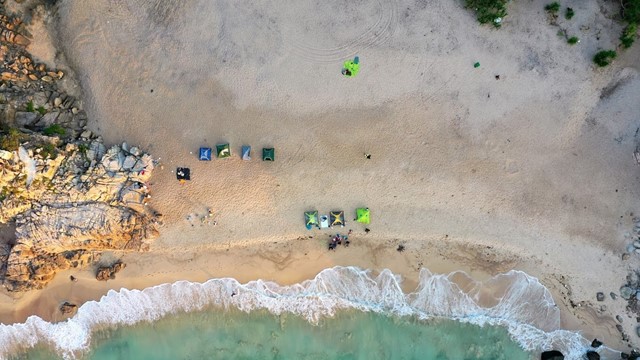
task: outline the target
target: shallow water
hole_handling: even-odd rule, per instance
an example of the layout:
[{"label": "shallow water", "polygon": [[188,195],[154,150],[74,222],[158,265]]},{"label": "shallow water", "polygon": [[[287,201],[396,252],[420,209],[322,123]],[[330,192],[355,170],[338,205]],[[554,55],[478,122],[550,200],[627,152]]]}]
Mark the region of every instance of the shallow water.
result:
[{"label": "shallow water", "polygon": [[[515,343],[504,328],[491,326],[481,327],[445,319],[431,320],[420,320],[414,317],[400,317],[354,311],[343,311],[333,318],[324,319],[317,325],[312,325],[301,317],[285,314],[277,316],[265,311],[251,312],[210,310],[171,316],[153,323],[146,323],[96,333],[94,348],[83,359],[99,360],[114,359],[341,359],[475,359],[497,360],[501,359],[522,360],[534,358]],[[52,359],[52,352],[42,349],[23,354],[22,359]]]}]

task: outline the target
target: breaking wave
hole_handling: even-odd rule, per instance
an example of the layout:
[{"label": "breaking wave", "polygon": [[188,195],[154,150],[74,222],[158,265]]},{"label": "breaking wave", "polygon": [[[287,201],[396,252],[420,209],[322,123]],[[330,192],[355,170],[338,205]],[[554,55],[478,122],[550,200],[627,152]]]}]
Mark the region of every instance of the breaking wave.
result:
[{"label": "breaking wave", "polygon": [[560,313],[549,292],[537,279],[519,271],[511,271],[482,282],[473,280],[465,272],[454,272],[446,275],[434,274],[425,269],[421,270],[418,288],[407,295],[401,289],[401,278],[386,269],[377,274],[354,267],[334,267],[322,271],[314,279],[290,286],[281,286],[273,282],[258,280],[242,284],[231,278],[213,279],[203,283],[180,281],[139,290],[110,291],[98,301],[90,301],[82,305],[74,317],[59,323],[47,322],[36,316],[29,317],[24,324],[0,325],[0,357],[4,358],[17,351],[22,351],[40,342],[50,345],[66,358],[74,358],[90,348],[92,331],[108,327],[131,325],[144,321],[152,322],[170,314],[201,310],[207,307],[234,308],[247,312],[264,308],[274,314],[290,313],[301,316],[315,324],[324,317],[334,316],[338,310],[353,309],[399,316],[416,316],[422,319],[444,317],[468,323],[506,327],[512,338],[528,351],[561,350],[568,359],[580,359],[588,345],[587,340],[577,333],[560,329]]}]

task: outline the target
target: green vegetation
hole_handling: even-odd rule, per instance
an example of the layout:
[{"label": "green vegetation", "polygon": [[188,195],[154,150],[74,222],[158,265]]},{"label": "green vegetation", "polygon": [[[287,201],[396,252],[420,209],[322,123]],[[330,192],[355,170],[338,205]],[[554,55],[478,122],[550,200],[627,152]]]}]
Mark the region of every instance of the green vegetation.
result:
[{"label": "green vegetation", "polygon": [[568,38],[567,41],[570,45],[574,45],[578,43],[580,41],[578,37],[573,36],[573,37]]},{"label": "green vegetation", "polygon": [[44,107],[45,106],[40,106],[35,110],[42,115],[46,114],[47,111],[46,110]]},{"label": "green vegetation", "polygon": [[558,2],[554,2],[549,4],[548,3],[545,7],[545,10],[550,13],[552,14],[556,14],[559,10],[560,9],[560,5]]},{"label": "green vegetation", "polygon": [[604,67],[610,64],[612,60],[616,58],[617,54],[614,50],[603,50],[599,52],[594,56],[593,60],[598,66],[603,67]]},{"label": "green vegetation", "polygon": [[507,15],[506,8],[507,0],[465,0],[465,7],[475,10],[478,21],[482,24],[491,23],[498,29],[501,25],[502,19]]},{"label": "green vegetation", "polygon": [[9,192],[6,186],[4,186],[0,192],[0,202],[4,201],[8,196],[9,194]]},{"label": "green vegetation", "polygon": [[30,100],[27,104],[27,108],[25,109],[29,112],[34,112],[35,110],[34,104],[32,100]]},{"label": "green vegetation", "polygon": [[568,7],[566,10],[565,14],[565,18],[568,20],[572,19],[575,14],[575,13],[573,9]]},{"label": "green vegetation", "polygon": [[636,38],[637,28],[638,30],[638,24],[640,24],[640,0],[622,0],[621,3],[622,13],[623,19],[628,23],[620,37],[621,45],[625,48],[629,48],[634,42]]},{"label": "green vegetation", "polygon": [[53,124],[43,130],[43,133],[48,136],[58,135],[63,136],[66,134],[66,130],[61,126],[58,124]]},{"label": "green vegetation", "polygon": [[15,128],[8,128],[0,130],[0,149],[11,151],[15,151],[19,148],[21,141],[26,140],[26,135],[21,132]]},{"label": "green vegetation", "polygon": [[39,154],[45,159],[49,157],[54,160],[58,155],[58,151],[56,147],[56,146],[51,143],[44,143]]},{"label": "green vegetation", "polygon": [[622,33],[620,37],[621,44],[626,50],[626,48],[630,48],[634,42],[636,38],[637,28],[637,24],[635,23],[629,23],[625,28]]}]

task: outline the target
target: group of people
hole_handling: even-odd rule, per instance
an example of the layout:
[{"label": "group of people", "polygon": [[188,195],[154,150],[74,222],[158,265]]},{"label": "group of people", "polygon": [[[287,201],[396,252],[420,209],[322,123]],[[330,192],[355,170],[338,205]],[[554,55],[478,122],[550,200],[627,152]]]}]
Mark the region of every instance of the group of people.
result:
[{"label": "group of people", "polygon": [[[330,250],[334,250],[336,249],[338,245],[340,245],[344,244],[345,248],[349,246],[350,242],[348,239],[348,235],[345,235],[337,234],[335,235],[328,235],[331,239],[328,245],[328,249]],[[349,234],[352,233],[350,229]]]}]

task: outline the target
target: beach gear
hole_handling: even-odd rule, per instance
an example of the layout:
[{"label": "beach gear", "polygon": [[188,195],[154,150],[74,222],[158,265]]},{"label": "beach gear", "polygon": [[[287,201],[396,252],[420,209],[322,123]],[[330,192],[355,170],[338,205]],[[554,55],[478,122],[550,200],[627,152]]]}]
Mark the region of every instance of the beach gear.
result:
[{"label": "beach gear", "polygon": [[320,228],[323,229],[328,228],[329,226],[329,217],[326,215],[322,215],[320,218]]},{"label": "beach gear", "polygon": [[356,211],[356,221],[360,223],[366,224],[370,224],[370,212],[369,208],[357,208]]},{"label": "beach gear", "polygon": [[356,76],[359,71],[359,57],[357,56],[352,60],[348,60],[344,62],[344,65],[342,70],[342,74],[349,77],[353,77]]},{"label": "beach gear", "polygon": [[305,217],[305,225],[308,230],[309,230],[314,226],[318,227],[318,213],[317,209],[312,211],[308,211],[304,213]]},{"label": "beach gear", "polygon": [[208,147],[201,147],[199,151],[199,160],[202,161],[211,161],[212,157],[212,149]]},{"label": "beach gear", "polygon": [[335,226],[339,226],[344,227],[345,223],[344,216],[344,211],[334,211],[330,212],[330,225],[331,227]]},{"label": "beach gear", "polygon": [[263,148],[263,152],[262,157],[263,161],[274,161],[275,157],[275,152],[274,148]]},{"label": "beach gear", "polygon": [[188,168],[182,168],[178,167],[176,171],[177,180],[184,181],[190,180],[190,169]]},{"label": "beach gear", "polygon": [[246,161],[252,160],[251,159],[250,154],[251,150],[251,146],[245,145],[243,146],[242,147],[242,159]]},{"label": "beach gear", "polygon": [[217,157],[220,158],[226,158],[231,156],[229,144],[227,143],[225,144],[220,144],[216,145],[217,153]]}]

